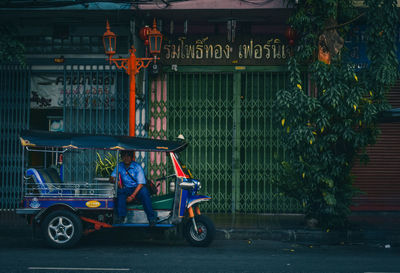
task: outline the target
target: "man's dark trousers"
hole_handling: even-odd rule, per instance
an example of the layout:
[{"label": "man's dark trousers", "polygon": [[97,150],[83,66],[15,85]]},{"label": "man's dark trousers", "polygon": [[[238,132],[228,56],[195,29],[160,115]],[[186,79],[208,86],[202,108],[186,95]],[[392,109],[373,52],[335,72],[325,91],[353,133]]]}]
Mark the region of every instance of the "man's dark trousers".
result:
[{"label": "man's dark trousers", "polygon": [[[132,195],[132,194],[136,188],[134,187],[130,188],[126,187],[122,188],[118,188],[117,195],[117,213],[119,217],[125,217],[127,214],[127,209],[126,200],[128,196]],[[146,187],[143,184],[143,186],[137,194],[135,198],[139,199],[143,206],[149,222],[155,218],[155,215],[153,210],[152,207],[150,195]]]}]

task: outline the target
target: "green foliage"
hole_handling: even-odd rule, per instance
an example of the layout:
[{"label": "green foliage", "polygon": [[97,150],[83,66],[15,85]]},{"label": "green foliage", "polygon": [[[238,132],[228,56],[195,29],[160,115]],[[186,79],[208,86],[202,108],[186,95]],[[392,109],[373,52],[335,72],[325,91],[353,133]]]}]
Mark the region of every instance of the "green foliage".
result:
[{"label": "green foliage", "polygon": [[[367,0],[367,35],[368,57],[372,64],[366,70],[357,72],[353,69],[354,65],[345,61],[345,51],[335,57],[330,66],[317,60],[318,39],[329,19],[334,18],[339,25],[357,15],[357,10],[346,1],[336,0],[300,0],[295,12],[289,21],[299,36],[294,52],[288,63],[290,85],[287,90],[282,90],[277,94],[276,103],[279,123],[282,128],[283,141],[287,149],[287,154],[281,165],[279,187],[287,195],[300,201],[303,205],[308,217],[316,218],[322,227],[338,228],[346,226],[352,200],[357,191],[352,184],[353,179],[350,174],[354,162],[358,156],[362,156],[366,146],[374,143],[379,133],[376,126],[378,113],[388,108],[385,93],[398,77],[395,41],[398,21],[395,1]],[[311,83],[308,87],[301,80],[300,65],[308,74]],[[338,31],[344,39],[352,24],[344,24]]]},{"label": "green foliage", "polygon": [[108,178],[109,177],[116,166],[118,161],[117,162],[117,157],[109,153],[103,158],[101,157],[99,153],[97,153],[97,156],[95,174],[99,177],[104,177]]},{"label": "green foliage", "polygon": [[0,31],[1,35],[0,42],[0,63],[9,63],[17,61],[21,64],[25,64],[25,48],[21,42],[17,40],[16,34],[16,30],[14,27],[6,26],[0,26]]}]

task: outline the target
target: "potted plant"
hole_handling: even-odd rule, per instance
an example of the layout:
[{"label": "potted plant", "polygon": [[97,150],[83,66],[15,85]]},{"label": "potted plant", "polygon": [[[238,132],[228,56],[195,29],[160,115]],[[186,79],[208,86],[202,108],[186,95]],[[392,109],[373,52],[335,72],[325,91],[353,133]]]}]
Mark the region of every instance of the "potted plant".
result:
[{"label": "potted plant", "polygon": [[96,180],[108,180],[118,161],[116,156],[111,154],[109,151],[103,158],[101,157],[99,153],[97,153],[96,166],[95,170]]}]

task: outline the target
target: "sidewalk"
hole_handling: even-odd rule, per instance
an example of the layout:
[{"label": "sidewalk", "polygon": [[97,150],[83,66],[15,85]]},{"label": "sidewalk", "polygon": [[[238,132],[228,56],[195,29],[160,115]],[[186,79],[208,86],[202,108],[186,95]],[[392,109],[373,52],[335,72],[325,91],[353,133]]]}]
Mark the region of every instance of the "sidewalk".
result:
[{"label": "sidewalk", "polygon": [[255,240],[260,239],[286,241],[308,244],[381,244],[387,246],[400,246],[400,212],[358,212],[352,214],[349,219],[350,223],[350,229],[341,231],[323,230],[316,228],[309,227],[306,222],[303,214],[266,214],[248,215],[244,214],[228,215],[209,215],[213,220],[217,229],[217,239],[248,239]]},{"label": "sidewalk", "polygon": [[[367,212],[361,213],[353,213],[350,217],[350,229],[341,231],[322,230],[315,228],[308,227],[302,214],[205,214],[213,220],[217,230],[216,239],[239,240],[273,240],[291,242],[314,245],[339,244],[378,244],[384,246],[400,246],[400,212]],[[12,212],[3,213],[0,216],[0,236],[5,236],[22,235],[31,236],[31,231],[30,226],[26,224],[22,218],[17,216]]]}]

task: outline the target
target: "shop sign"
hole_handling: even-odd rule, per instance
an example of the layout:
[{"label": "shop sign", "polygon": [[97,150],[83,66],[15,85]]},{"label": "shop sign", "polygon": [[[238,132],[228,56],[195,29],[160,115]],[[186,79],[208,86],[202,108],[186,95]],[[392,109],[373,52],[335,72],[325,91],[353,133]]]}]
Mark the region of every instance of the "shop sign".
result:
[{"label": "shop sign", "polygon": [[220,36],[216,37],[205,36],[196,38],[192,37],[184,37],[166,38],[163,42],[161,61],[163,65],[282,65],[286,64],[289,53],[289,47],[286,43],[286,41],[277,35],[273,36],[269,35],[264,37],[257,37],[237,38],[233,44]]},{"label": "shop sign", "polygon": [[109,107],[110,102],[112,102],[115,94],[115,82],[114,77],[107,75],[92,78],[88,76],[67,76],[51,73],[40,74],[32,75],[31,80],[31,95],[30,102],[31,108],[59,108],[64,106],[64,89],[66,97],[70,100],[66,103],[71,102],[77,107],[82,108]]}]

